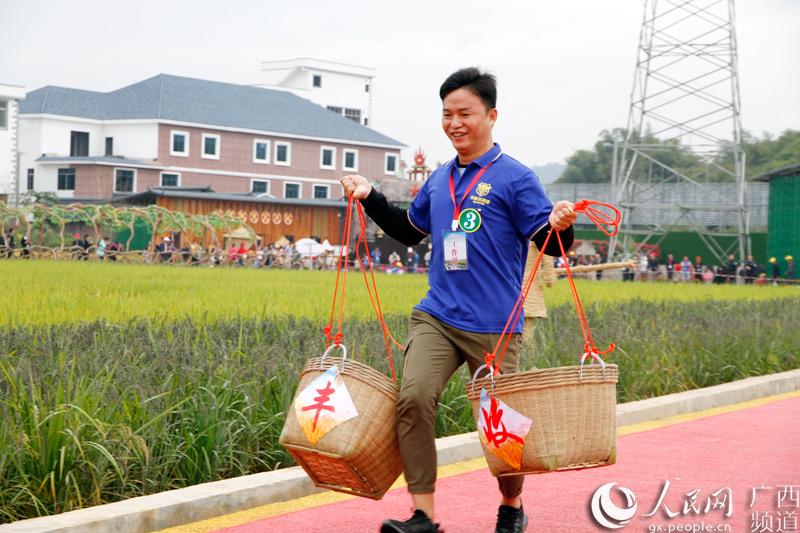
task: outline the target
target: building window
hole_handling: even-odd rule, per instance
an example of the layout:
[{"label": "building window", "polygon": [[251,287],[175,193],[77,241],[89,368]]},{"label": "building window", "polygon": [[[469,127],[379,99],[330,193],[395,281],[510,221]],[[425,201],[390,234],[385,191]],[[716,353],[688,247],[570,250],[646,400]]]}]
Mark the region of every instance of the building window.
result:
[{"label": "building window", "polygon": [[174,173],[162,172],[160,185],[163,187],[176,187],[180,186],[180,173]]},{"label": "building window", "polygon": [[397,172],[398,162],[398,154],[386,153],[385,156],[385,167],[384,174],[394,174]]},{"label": "building window", "polygon": [[321,88],[322,86],[322,76],[320,75],[315,75],[317,74],[313,75],[313,87]]},{"label": "building window", "polygon": [[201,157],[208,159],[220,159],[220,135],[202,133],[202,152]]},{"label": "building window", "polygon": [[135,191],[136,170],[132,169],[127,169],[115,168],[115,174],[114,193],[131,193]]},{"label": "building window", "polygon": [[323,169],[335,170],[336,166],[335,156],[336,152],[334,147],[325,146],[321,146],[320,161],[320,168]]},{"label": "building window", "polygon": [[0,129],[4,130],[8,128],[8,101],[0,100]]},{"label": "building window", "polygon": [[284,183],[284,198],[291,199],[299,199],[300,195],[301,185],[298,183]]},{"label": "building window", "polygon": [[27,169],[27,190],[33,190],[34,188],[34,169]]},{"label": "building window", "polygon": [[291,164],[291,144],[286,142],[275,142],[275,165],[288,166]]},{"label": "building window", "polygon": [[367,82],[367,84],[365,84],[365,92],[369,93],[370,91],[370,86]]},{"label": "building window", "polygon": [[356,122],[361,123],[361,109],[354,109],[346,108],[344,114],[345,117],[350,119]]},{"label": "building window", "polygon": [[106,137],[105,140],[105,155],[108,156],[112,156],[113,154],[113,137]]},{"label": "building window", "polygon": [[89,132],[84,132],[72,131],[71,134],[70,157],[87,157],[89,154]]},{"label": "building window", "polygon": [[316,199],[328,199],[330,195],[330,186],[326,185],[313,185],[313,197]]},{"label": "building window", "polygon": [[62,168],[58,170],[58,190],[70,190],[74,191],[75,187],[75,169],[69,168]]},{"label": "building window", "polygon": [[189,153],[189,133],[181,131],[171,131],[170,151],[170,155],[184,157],[188,157]]},{"label": "building window", "polygon": [[332,106],[327,106],[327,109],[339,115],[342,115],[343,109],[342,107]]},{"label": "building window", "polygon": [[253,163],[267,164],[269,163],[270,141],[263,139],[254,139],[253,150]]},{"label": "building window", "polygon": [[365,117],[364,120],[364,126],[368,126],[369,124],[369,119]]},{"label": "building window", "polygon": [[261,180],[252,180],[251,187],[253,193],[263,194],[268,193],[269,189],[269,182]]},{"label": "building window", "polygon": [[345,149],[343,152],[343,170],[352,171],[358,171],[358,151]]}]

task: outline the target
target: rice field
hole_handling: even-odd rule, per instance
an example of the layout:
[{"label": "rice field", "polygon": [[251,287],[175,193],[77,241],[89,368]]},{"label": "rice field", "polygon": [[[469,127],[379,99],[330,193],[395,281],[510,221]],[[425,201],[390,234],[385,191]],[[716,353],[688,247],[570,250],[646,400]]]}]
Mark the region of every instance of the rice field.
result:
[{"label": "rice field", "polygon": [[[189,318],[210,321],[231,317],[260,318],[288,315],[316,320],[329,318],[337,273],[333,271],[292,271],[276,269],[181,267],[83,262],[27,261],[0,261],[0,279],[6,280],[0,293],[0,324],[47,324],[101,320],[112,323],[123,323],[134,318],[155,320]],[[790,287],[647,283],[624,283],[578,280],[578,290],[583,302],[600,306],[613,305],[635,299],[656,302],[671,301],[694,302],[713,300],[765,300],[800,296],[800,291]],[[418,274],[390,275],[382,272],[375,275],[384,312],[406,314],[427,292],[427,276]],[[375,315],[360,271],[349,271],[347,278],[345,312],[349,317],[366,319]],[[546,300],[550,307],[572,302],[569,286],[565,280],[546,290]]]}]

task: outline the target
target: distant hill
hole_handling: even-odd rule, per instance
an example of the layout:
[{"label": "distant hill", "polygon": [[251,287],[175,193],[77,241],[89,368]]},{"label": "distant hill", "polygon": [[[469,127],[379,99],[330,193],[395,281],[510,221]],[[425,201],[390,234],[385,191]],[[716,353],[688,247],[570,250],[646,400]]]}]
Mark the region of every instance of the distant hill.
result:
[{"label": "distant hill", "polygon": [[541,183],[544,184],[552,183],[562,175],[567,166],[566,164],[554,163],[549,163],[543,166],[534,166],[530,167],[536,174],[539,178]]}]

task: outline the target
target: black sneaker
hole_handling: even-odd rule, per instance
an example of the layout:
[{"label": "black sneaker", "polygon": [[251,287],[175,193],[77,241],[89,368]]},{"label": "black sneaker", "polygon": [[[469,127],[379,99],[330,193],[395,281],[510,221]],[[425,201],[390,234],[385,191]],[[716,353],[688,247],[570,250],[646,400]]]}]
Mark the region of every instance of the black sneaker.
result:
[{"label": "black sneaker", "polygon": [[381,533],[440,533],[439,525],[432,522],[422,510],[415,510],[413,515],[409,520],[402,522],[395,520],[385,520],[381,528]]},{"label": "black sneaker", "polygon": [[504,505],[500,505],[495,533],[521,533],[526,530],[528,523],[528,518],[521,507],[517,509],[513,507]]}]

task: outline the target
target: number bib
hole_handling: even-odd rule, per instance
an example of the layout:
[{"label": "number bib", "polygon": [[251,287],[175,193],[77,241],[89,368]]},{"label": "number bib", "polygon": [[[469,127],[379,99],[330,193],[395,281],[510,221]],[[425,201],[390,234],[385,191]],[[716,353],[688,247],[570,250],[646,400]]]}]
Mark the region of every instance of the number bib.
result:
[{"label": "number bib", "polygon": [[442,237],[444,256],[444,270],[447,272],[468,270],[467,247],[467,234],[462,231],[443,231],[443,239]]},{"label": "number bib", "polygon": [[476,209],[470,208],[461,212],[459,218],[459,225],[464,232],[472,233],[479,229],[481,224],[481,218],[480,214]]}]

